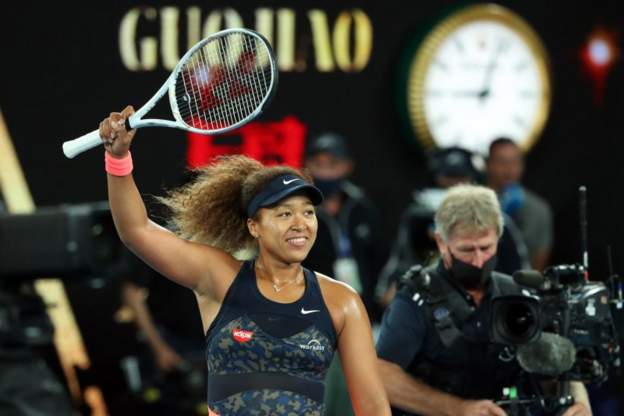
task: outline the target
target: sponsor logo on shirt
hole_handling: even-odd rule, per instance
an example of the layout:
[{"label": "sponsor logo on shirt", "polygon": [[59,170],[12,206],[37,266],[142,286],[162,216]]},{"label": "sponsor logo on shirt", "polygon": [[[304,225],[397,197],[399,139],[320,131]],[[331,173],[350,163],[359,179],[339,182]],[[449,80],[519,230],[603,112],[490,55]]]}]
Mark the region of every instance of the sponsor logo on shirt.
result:
[{"label": "sponsor logo on shirt", "polygon": [[306,310],[303,306],[300,311],[302,315],[306,315],[319,312],[321,311],[318,309]]},{"label": "sponsor logo on shirt", "polygon": [[246,330],[239,328],[234,328],[232,331],[232,335],[234,339],[240,343],[245,343],[251,341],[253,337],[254,333],[253,331]]},{"label": "sponsor logo on shirt", "polygon": [[321,345],[320,341],[314,339],[305,344],[300,344],[299,347],[304,350],[317,351],[325,351],[325,346]]}]

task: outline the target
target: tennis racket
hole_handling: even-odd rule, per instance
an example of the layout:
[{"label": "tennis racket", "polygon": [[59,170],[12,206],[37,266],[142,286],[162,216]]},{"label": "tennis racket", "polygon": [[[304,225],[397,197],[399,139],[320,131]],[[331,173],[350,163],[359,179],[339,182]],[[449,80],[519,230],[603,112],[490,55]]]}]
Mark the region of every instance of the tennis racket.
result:
[{"label": "tennis racket", "polygon": [[[177,128],[201,134],[220,134],[237,128],[258,116],[268,103],[276,90],[278,75],[274,53],[268,41],[262,35],[247,29],[237,28],[220,31],[204,39],[192,47],[181,59],[166,81],[147,103],[126,120],[126,129],[149,127],[164,127]],[[83,136],[63,143],[63,151],[66,157],[72,158],[81,153],[102,144],[98,129]],[[174,120],[142,119],[167,92]]]}]

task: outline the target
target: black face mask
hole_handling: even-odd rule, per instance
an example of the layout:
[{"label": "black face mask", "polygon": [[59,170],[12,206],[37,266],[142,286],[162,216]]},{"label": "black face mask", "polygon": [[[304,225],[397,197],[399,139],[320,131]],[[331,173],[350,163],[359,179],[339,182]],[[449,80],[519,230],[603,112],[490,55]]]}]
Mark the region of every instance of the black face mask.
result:
[{"label": "black face mask", "polygon": [[486,284],[490,278],[491,274],[495,267],[497,259],[496,255],[493,256],[483,264],[482,268],[479,268],[456,258],[449,250],[452,261],[451,267],[449,271],[454,280],[466,290],[473,290],[485,287]]},{"label": "black face mask", "polygon": [[324,196],[328,197],[332,196],[341,190],[342,185],[343,181],[343,178],[329,179],[330,180],[325,179],[321,179],[314,177],[314,185],[319,189],[320,189]]}]

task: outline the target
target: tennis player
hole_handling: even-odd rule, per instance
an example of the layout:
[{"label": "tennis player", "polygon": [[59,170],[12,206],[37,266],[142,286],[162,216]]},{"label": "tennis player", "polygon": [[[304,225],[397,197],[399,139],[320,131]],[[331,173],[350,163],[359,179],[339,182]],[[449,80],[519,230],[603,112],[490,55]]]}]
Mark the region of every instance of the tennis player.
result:
[{"label": "tennis player", "polygon": [[[315,208],[324,198],[307,175],[288,166],[266,167],[258,162],[242,156],[225,157],[202,169],[194,181],[162,197],[161,201],[172,210],[173,233],[151,221],[132,176],[132,161],[129,149],[136,130],[126,131],[123,123],[135,110],[128,106],[120,113],[113,113],[100,123],[100,133],[106,149],[105,156],[110,206],[119,236],[128,247],[159,273],[195,292],[206,336],[206,352],[208,372],[208,404],[213,414],[224,416],[251,415],[323,415],[324,376],[335,351],[339,353],[356,415],[387,416],[391,414],[385,391],[377,375],[375,350],[368,317],[359,296],[349,286],[301,266],[316,239],[317,223]],[[241,261],[234,254],[251,248],[257,253],[251,260]]]}]

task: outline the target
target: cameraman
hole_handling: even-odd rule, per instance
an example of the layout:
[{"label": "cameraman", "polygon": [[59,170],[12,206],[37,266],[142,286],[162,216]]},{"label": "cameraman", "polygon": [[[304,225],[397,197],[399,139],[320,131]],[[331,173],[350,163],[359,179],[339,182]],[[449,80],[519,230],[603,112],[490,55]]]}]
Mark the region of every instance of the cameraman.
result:
[{"label": "cameraman", "polygon": [[[384,315],[377,347],[381,377],[396,415],[506,415],[505,410],[491,401],[502,397],[503,388],[519,385],[520,368],[510,348],[489,342],[490,301],[494,296],[517,293],[519,289],[510,277],[493,271],[496,261],[497,244],[503,226],[501,210],[495,192],[484,187],[472,185],[459,185],[451,188],[435,214],[436,240],[440,258],[436,265],[422,270],[411,268],[412,276],[397,294]],[[581,383],[574,383],[571,390],[578,402],[565,411],[564,416],[591,415],[584,387]]]},{"label": "cameraman", "polygon": [[[434,232],[434,215],[449,188],[460,183],[478,183],[482,174],[479,168],[479,155],[464,148],[454,146],[437,150],[428,155],[428,165],[433,181],[431,186],[414,191],[412,199],[402,214],[397,233],[388,261],[381,271],[376,288],[376,295],[385,306],[390,302],[396,291],[396,284],[402,273],[413,264],[426,262],[437,249]],[[504,223],[502,234],[498,241],[497,252],[499,256],[494,270],[509,274],[521,269],[529,268],[527,251],[519,231],[510,217],[503,215]]]}]

